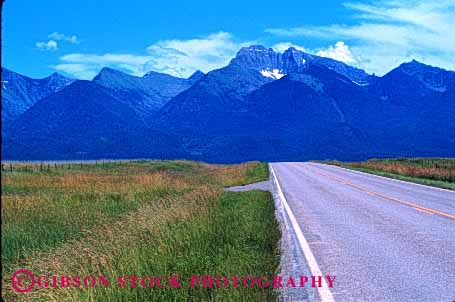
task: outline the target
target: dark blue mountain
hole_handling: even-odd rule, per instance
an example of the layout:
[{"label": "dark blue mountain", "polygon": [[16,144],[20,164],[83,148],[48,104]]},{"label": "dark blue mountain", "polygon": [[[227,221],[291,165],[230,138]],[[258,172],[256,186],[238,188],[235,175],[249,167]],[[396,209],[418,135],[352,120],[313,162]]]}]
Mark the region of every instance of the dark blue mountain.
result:
[{"label": "dark blue mountain", "polygon": [[75,81],[75,80],[63,76],[57,73],[54,73],[48,77],[41,79],[33,79],[14,72],[2,67],[2,95],[1,99],[2,103],[2,121],[3,129],[8,128],[14,120],[39,100],[59,91],[68,85]]},{"label": "dark blue mountain", "polygon": [[449,90],[455,89],[455,73],[453,72],[423,64],[414,60],[411,62],[402,64],[382,77],[376,77],[368,87],[370,92],[379,96],[385,101],[401,103],[411,103],[415,105],[419,105],[420,99],[432,95],[439,96]]},{"label": "dark blue mountain", "polygon": [[224,125],[233,122],[228,120],[230,117],[246,110],[245,97],[262,86],[288,74],[301,72],[310,66],[318,66],[323,67],[327,70],[332,70],[344,76],[352,82],[365,83],[370,79],[369,75],[363,71],[334,60],[311,55],[291,47],[282,54],[261,46],[251,46],[242,48],[226,67],[210,72],[203,78],[189,89],[174,98],[161,109],[156,125],[160,127],[162,126],[174,133],[188,135],[193,134],[198,136],[202,133],[225,130]]},{"label": "dark blue mountain", "polygon": [[93,82],[102,86],[109,88],[113,92],[115,96],[129,103],[137,112],[143,118],[150,118],[173,97],[177,95],[188,88],[202,77],[203,73],[198,71],[188,79],[184,79],[161,73],[150,71],[142,77],[132,76],[117,70],[106,67],[102,69],[98,75],[93,80]]},{"label": "dark blue mountain", "polygon": [[381,98],[386,106],[391,106],[395,105],[395,109],[388,112],[389,124],[388,129],[391,152],[396,150],[396,144],[400,144],[405,154],[417,154],[430,156],[447,155],[455,156],[455,72],[442,69],[423,64],[415,61],[403,64],[380,78],[376,78],[374,82],[368,87],[370,93]]},{"label": "dark blue mountain", "polygon": [[19,117],[13,124],[14,131],[4,140],[3,157],[8,158],[35,159],[71,159],[147,157],[160,158],[164,153],[170,157],[179,156],[179,153],[173,151],[178,144],[174,138],[157,131],[151,130],[131,102],[115,96],[114,92],[110,89],[89,81],[76,81],[66,88],[39,101]]},{"label": "dark blue mountain", "polygon": [[[301,160],[330,158],[352,160],[389,156],[455,156],[455,122],[454,73],[415,62],[404,64],[381,78],[365,75],[362,79],[351,76],[362,73],[353,68],[334,68],[337,64],[315,57],[311,59],[304,53],[291,49],[280,55],[270,49],[254,46],[242,49],[227,67],[210,73],[196,85],[170,101],[161,111],[159,127],[165,128],[184,137],[186,151],[192,157],[203,160],[233,162],[251,159],[272,160]],[[267,80],[257,78],[258,74],[263,75]],[[339,61],[338,67],[345,66]]]},{"label": "dark blue mountain", "polygon": [[[380,137],[382,132],[387,125],[385,121],[375,117],[388,115],[381,99],[373,96],[361,86],[354,83],[346,77],[323,66],[309,65],[299,73],[292,73],[278,80],[264,85],[246,97],[244,111],[223,119],[225,129],[219,128],[217,132],[209,131],[193,139],[197,142],[191,145],[192,154],[195,158],[204,160],[233,162],[256,159],[268,161],[283,161],[335,158],[346,160],[366,158],[371,154],[379,155],[381,145],[371,137]],[[213,129],[212,125],[207,128]]]},{"label": "dark blue mountain", "polygon": [[205,76],[205,74],[199,70],[197,70],[187,79],[188,83],[190,83],[192,85],[199,81],[200,80]]},{"label": "dark blue mountain", "polygon": [[374,157],[411,156],[455,156],[455,73],[414,61],[403,64],[382,77],[370,76],[363,71],[334,60],[304,53],[291,48],[281,54],[261,46],[252,46],[241,49],[226,67],[204,74],[198,71],[186,80],[159,73],[151,72],[142,77],[135,77],[110,69],[103,69],[93,81],[79,81],[37,102],[14,122],[12,132],[3,143],[3,156],[10,159],[33,159],[116,158],[148,157],[159,158],[186,158],[217,162],[236,162],[256,159],[269,161],[323,159],[358,160]]},{"label": "dark blue mountain", "polygon": [[135,77],[110,68],[104,68],[92,81],[79,81],[37,102],[17,118],[12,124],[11,131],[3,138],[4,156],[10,157],[42,159],[57,158],[94,158],[98,156],[115,158],[124,157],[159,157],[177,153],[171,150],[178,145],[175,138],[149,128],[153,115],[171,98],[189,87],[205,75],[198,70],[188,80],[160,73],[150,72],[142,77]]}]

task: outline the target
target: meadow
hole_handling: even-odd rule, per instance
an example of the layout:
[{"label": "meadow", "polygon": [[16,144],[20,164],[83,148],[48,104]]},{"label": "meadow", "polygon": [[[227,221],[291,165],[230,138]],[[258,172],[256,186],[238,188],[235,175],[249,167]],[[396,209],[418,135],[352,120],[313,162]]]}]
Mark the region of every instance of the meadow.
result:
[{"label": "meadow", "polygon": [[9,278],[16,269],[28,269],[36,275],[79,276],[107,276],[111,281],[120,276],[164,276],[179,275],[181,280],[187,280],[193,275],[260,276],[277,274],[279,262],[279,247],[280,231],[274,216],[274,205],[270,193],[257,191],[238,193],[222,191],[224,187],[260,181],[268,178],[267,164],[255,162],[236,165],[213,165],[184,161],[133,161],[129,162],[112,162],[96,165],[92,163],[67,165],[27,166],[16,164],[2,173],[2,280],[2,290],[4,301],[274,301],[277,293],[271,288],[207,288],[197,287],[190,289],[184,284],[183,288],[131,287],[120,288],[116,286],[87,288],[40,288],[24,294],[13,291]]},{"label": "meadow", "polygon": [[347,168],[401,180],[448,189],[455,190],[455,158],[397,158],[393,159],[371,159],[367,161],[359,162],[350,162],[328,161],[323,163],[331,164]]}]

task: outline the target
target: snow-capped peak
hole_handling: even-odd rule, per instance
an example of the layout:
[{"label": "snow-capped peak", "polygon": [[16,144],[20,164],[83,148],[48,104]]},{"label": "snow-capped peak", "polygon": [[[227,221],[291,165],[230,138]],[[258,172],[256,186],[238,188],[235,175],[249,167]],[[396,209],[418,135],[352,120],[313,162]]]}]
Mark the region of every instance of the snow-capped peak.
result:
[{"label": "snow-capped peak", "polygon": [[274,69],[271,71],[268,69],[264,70],[261,70],[260,72],[264,77],[268,77],[274,79],[279,79],[286,75],[287,74],[283,74],[281,70],[277,69]]}]

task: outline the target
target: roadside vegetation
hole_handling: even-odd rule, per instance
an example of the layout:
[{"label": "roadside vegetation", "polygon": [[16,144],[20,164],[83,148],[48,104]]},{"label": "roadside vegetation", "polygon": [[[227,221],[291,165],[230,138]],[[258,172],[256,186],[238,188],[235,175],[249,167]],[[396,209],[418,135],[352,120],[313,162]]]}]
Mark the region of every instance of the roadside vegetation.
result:
[{"label": "roadside vegetation", "polygon": [[398,158],[396,159],[373,159],[362,162],[352,162],[326,161],[322,163],[336,165],[342,167],[378,175],[401,180],[448,189],[455,190],[455,158]]},{"label": "roadside vegetation", "polygon": [[[237,165],[213,165],[184,161],[134,161],[114,163],[74,165],[68,169],[55,166],[45,169],[37,166],[21,170],[14,166],[12,171],[2,171],[2,280],[2,290],[5,301],[236,301],[274,301],[277,295],[272,288],[232,288],[224,289],[196,287],[190,290],[187,282],[192,275],[255,276],[271,276],[278,272],[280,230],[275,220],[273,200],[269,193],[257,191],[240,193],[223,192],[223,187],[268,179],[267,164],[254,162]],[[19,295],[12,289],[10,279],[13,271],[26,268],[36,275],[107,276],[112,283],[109,287],[81,288],[46,288]],[[130,288],[118,288],[115,279],[121,276],[164,276],[179,275],[183,288]]]}]

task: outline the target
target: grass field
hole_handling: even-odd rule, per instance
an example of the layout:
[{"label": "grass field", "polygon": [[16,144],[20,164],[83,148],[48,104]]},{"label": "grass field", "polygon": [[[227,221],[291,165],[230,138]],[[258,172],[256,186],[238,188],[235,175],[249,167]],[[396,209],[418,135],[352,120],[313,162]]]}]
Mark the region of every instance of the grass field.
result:
[{"label": "grass field", "polygon": [[336,161],[326,161],[325,163],[374,174],[401,180],[427,185],[448,189],[455,190],[455,158],[399,158],[395,159],[373,159],[362,162],[353,162],[349,163]]},{"label": "grass field", "polygon": [[268,177],[267,165],[262,163],[250,163],[229,166],[180,161],[138,161],[133,162],[75,165],[67,169],[16,169],[2,174],[2,279],[7,281],[15,270],[25,268],[37,275],[77,276],[102,275],[114,280],[119,276],[164,276],[179,275],[184,287],[177,289],[163,288],[119,288],[115,286],[86,288],[46,288],[32,291],[26,294],[18,294],[11,287],[11,282],[1,282],[5,301],[273,301],[277,297],[273,289],[252,288],[222,289],[197,287],[189,290],[185,282],[191,275],[256,276],[277,274],[279,260],[278,245],[280,234],[274,215],[274,206],[270,193],[256,191],[243,193],[223,192],[222,187],[264,180]]}]

